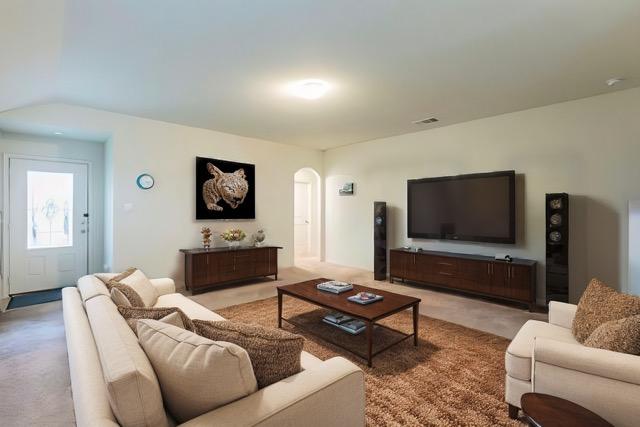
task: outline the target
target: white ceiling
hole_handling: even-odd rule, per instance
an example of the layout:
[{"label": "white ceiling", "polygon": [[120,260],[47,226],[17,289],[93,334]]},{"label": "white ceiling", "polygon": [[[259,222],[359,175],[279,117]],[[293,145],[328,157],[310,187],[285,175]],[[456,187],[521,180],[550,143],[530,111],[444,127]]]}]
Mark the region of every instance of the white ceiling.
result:
[{"label": "white ceiling", "polygon": [[[217,0],[0,0],[0,110],[37,102],[58,101],[320,149],[426,129],[435,125],[415,125],[410,122],[433,115],[440,119],[438,126],[579,98],[640,85],[640,0],[538,0],[529,2],[508,0],[281,0],[259,1]],[[315,77],[329,81],[335,88],[324,98],[314,101],[288,97],[281,88],[289,81]],[[625,76],[628,80],[612,89],[603,84],[607,78]]]}]

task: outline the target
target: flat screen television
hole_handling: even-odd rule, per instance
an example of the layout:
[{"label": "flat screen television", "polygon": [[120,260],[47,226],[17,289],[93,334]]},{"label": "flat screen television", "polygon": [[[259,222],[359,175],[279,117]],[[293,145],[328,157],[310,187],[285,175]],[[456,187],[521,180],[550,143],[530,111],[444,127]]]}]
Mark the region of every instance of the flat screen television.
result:
[{"label": "flat screen television", "polygon": [[415,238],[454,240],[514,244],[515,240],[515,171],[501,171],[497,172],[408,180],[408,237]]}]

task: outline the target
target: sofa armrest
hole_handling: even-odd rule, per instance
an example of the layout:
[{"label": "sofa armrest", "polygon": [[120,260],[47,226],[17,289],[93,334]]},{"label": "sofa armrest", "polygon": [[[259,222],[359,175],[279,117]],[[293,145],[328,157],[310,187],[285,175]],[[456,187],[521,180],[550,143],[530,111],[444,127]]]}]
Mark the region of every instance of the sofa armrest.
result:
[{"label": "sofa armrest", "polygon": [[306,427],[335,426],[364,426],[365,397],[364,388],[364,373],[354,364],[341,357],[335,357],[304,371],[259,390],[253,394],[195,418],[181,425],[185,427],[224,426],[295,426],[302,425]]},{"label": "sofa armrest", "polygon": [[169,278],[159,278],[155,279],[150,279],[150,281],[156,289],[160,295],[170,294],[176,292],[175,283],[173,279]]},{"label": "sofa armrest", "polygon": [[549,306],[549,323],[555,325],[570,329],[572,328],[573,321],[577,309],[576,305],[555,301],[550,301]]},{"label": "sofa armrest", "polygon": [[536,338],[534,342],[533,357],[534,378],[536,363],[543,363],[588,374],[634,384],[640,385],[640,356],[587,347],[577,343],[566,343],[547,338]]}]

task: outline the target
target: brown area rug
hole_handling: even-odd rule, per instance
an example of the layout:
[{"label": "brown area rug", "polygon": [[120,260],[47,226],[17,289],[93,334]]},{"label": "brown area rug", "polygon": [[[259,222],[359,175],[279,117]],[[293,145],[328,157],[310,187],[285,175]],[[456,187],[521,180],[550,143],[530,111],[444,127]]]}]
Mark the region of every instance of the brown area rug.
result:
[{"label": "brown area rug", "polygon": [[[508,419],[504,396],[504,353],[509,343],[507,339],[440,320],[419,316],[419,347],[414,347],[411,338],[373,358],[373,368],[368,368],[365,361],[310,333],[284,322],[282,327],[305,336],[305,350],[323,360],[337,356],[346,357],[364,370],[367,396],[366,417],[368,426],[522,426],[519,422]],[[311,329],[315,334],[364,352],[364,334],[354,337],[320,321],[326,311],[296,299],[285,296],[283,316],[291,318]],[[277,327],[277,300],[276,297],[230,307],[216,311],[227,319],[273,327]],[[412,331],[412,314],[408,311],[393,316],[380,322],[392,328],[408,332]],[[382,327],[374,330],[374,339],[381,345],[397,338]]]}]

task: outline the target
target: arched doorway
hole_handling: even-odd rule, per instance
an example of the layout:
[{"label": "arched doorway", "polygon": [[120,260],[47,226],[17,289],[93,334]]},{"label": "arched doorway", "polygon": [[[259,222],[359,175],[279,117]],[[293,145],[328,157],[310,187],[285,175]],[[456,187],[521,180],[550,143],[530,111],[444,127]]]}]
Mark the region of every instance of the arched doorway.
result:
[{"label": "arched doorway", "polygon": [[294,260],[297,262],[307,259],[314,259],[319,260],[321,256],[321,183],[319,174],[313,169],[306,167],[297,171],[294,176]]}]

